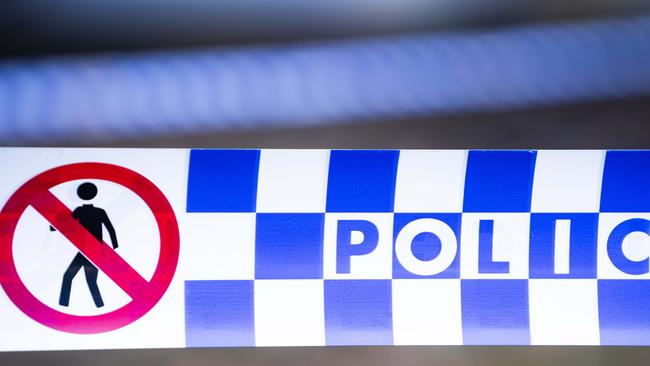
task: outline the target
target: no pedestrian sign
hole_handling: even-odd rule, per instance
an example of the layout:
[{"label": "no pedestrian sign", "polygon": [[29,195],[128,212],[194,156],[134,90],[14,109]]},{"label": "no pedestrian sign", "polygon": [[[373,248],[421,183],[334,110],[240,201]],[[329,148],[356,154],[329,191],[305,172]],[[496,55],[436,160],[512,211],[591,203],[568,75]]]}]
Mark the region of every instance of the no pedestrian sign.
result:
[{"label": "no pedestrian sign", "polygon": [[0,350],[39,350],[259,346],[398,345],[650,345],[650,151],[317,150],[111,149],[0,148],[0,285]]}]

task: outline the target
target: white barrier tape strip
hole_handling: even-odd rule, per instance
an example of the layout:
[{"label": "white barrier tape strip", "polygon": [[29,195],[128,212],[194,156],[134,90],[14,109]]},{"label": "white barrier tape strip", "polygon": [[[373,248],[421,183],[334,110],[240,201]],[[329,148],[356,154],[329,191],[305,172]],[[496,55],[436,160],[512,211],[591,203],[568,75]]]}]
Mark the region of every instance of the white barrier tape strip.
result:
[{"label": "white barrier tape strip", "polygon": [[54,58],[41,61],[7,61],[0,63],[0,141],[9,142],[84,138],[96,141],[127,136],[139,138],[164,134],[232,130],[262,127],[302,126],[382,118],[418,116],[434,113],[473,111],[644,95],[650,93],[650,17],[639,17],[571,24],[530,26],[484,33],[432,34],[287,46],[122,55],[70,58]]},{"label": "white barrier tape strip", "polygon": [[0,150],[0,164],[6,168],[0,181],[0,309],[0,350],[256,346],[359,345],[547,345],[650,345],[650,151],[594,151],[234,150],[138,149],[54,149],[4,148]]}]

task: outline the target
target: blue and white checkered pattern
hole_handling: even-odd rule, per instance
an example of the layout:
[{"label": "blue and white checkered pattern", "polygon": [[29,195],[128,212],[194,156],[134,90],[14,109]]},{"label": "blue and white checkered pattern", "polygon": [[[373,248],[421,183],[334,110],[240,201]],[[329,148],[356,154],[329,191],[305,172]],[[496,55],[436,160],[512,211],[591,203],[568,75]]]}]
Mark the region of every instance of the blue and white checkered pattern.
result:
[{"label": "blue and white checkered pattern", "polygon": [[[650,218],[650,151],[502,151],[192,150],[190,154],[185,230],[205,243],[182,242],[184,259],[197,265],[185,281],[186,342],[188,347],[205,346],[455,344],[557,344],[650,345],[650,285],[648,269]],[[420,273],[396,254],[395,245],[399,235],[414,220],[431,218],[444,223],[453,232],[458,250],[448,266],[434,274]],[[411,239],[412,255],[420,261],[430,261],[443,251],[440,237],[422,232]],[[619,239],[620,251],[612,251],[610,241]],[[341,239],[350,243],[342,257]],[[370,247],[362,245],[368,239],[377,244]]]}]

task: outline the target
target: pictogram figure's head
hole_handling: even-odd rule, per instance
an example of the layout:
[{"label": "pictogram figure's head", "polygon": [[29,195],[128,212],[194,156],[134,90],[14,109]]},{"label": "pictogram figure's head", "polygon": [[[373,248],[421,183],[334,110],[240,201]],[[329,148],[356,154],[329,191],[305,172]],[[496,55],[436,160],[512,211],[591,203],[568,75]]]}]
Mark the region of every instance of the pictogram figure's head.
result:
[{"label": "pictogram figure's head", "polygon": [[80,185],[77,189],[77,193],[79,197],[83,200],[90,200],[94,198],[96,196],[97,192],[97,188],[94,184],[89,182],[85,182]]}]

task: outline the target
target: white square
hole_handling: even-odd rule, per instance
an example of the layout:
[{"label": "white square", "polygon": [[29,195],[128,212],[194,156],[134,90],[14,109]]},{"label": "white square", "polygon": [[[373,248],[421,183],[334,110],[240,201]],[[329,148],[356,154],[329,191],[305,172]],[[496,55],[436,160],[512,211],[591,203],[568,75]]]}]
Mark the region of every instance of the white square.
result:
[{"label": "white square", "polygon": [[255,280],[254,296],[255,336],[257,346],[325,346],[324,305],[324,289],[323,280]]},{"label": "white square", "polygon": [[400,154],[397,173],[395,195],[395,212],[461,212],[464,192],[464,185],[467,157],[467,151],[458,150],[440,151],[402,150]]},{"label": "white square", "polygon": [[597,280],[589,279],[537,279],[529,281],[530,327],[532,345],[598,345],[600,342],[598,308]]},{"label": "white square", "polygon": [[257,196],[257,212],[325,212],[325,208],[329,159],[329,150],[261,150]]},{"label": "white square", "polygon": [[184,275],[186,280],[219,280],[254,279],[255,251],[255,231],[256,213],[188,213],[183,217],[181,229],[182,245],[180,269]]},{"label": "white square", "polygon": [[538,151],[536,160],[532,196],[531,208],[532,212],[599,212],[602,176],[604,160],[604,151],[586,151]]},{"label": "white square", "polygon": [[[461,238],[461,277],[469,279],[527,279],[529,266],[529,235],[530,213],[464,213],[462,217]],[[509,262],[509,273],[479,273],[479,228],[481,220],[494,220],[492,243],[493,247],[492,262]]]},{"label": "white square", "polygon": [[[325,213],[324,240],[324,279],[392,279],[392,247],[393,213]],[[350,256],[350,273],[337,273],[337,235],[339,220],[359,220],[368,221],[377,228],[378,238],[376,248],[367,254]],[[357,245],[366,239],[360,231],[354,231],[352,237],[353,245]]]},{"label": "white square", "polygon": [[394,344],[399,345],[462,345],[462,334],[461,301],[460,279],[401,279],[392,281],[393,315],[393,324]]},{"label": "white square", "polygon": [[[637,218],[650,220],[650,213],[599,213],[597,256],[597,268],[598,278],[603,279],[650,279],[650,272],[643,274],[637,275],[625,273],[613,264],[608,252],[608,241],[613,229],[620,224],[627,220]],[[650,237],[648,233],[640,232],[632,232],[624,238],[621,249],[624,256],[633,261],[642,261],[650,257]],[[650,270],[646,266],[645,271]]]}]

